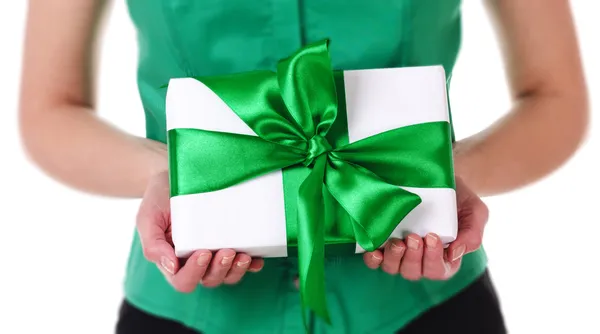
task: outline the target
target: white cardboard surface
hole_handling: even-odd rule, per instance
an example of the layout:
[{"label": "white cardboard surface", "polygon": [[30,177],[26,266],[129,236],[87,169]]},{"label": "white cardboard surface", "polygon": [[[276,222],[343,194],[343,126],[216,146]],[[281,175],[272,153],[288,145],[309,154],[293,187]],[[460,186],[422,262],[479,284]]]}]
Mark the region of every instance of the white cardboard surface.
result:
[{"label": "white cardboard surface", "polygon": [[[177,256],[184,257],[198,249],[232,248],[253,256],[270,257],[287,257],[282,171],[277,171],[223,190],[209,193],[179,196],[171,199],[172,230]],[[399,127],[420,123],[436,121],[448,121],[445,74],[441,66],[345,71],[344,76],[350,142]],[[253,131],[231,111],[227,105],[202,83],[192,78],[171,79],[167,94],[167,128],[192,128],[255,135]],[[424,236],[431,231],[437,233],[444,243],[454,241],[457,232],[456,195],[453,189],[405,188],[421,197],[423,202],[402,221],[392,235],[396,237],[402,237],[411,232]],[[365,251],[357,245],[356,252]]]}]

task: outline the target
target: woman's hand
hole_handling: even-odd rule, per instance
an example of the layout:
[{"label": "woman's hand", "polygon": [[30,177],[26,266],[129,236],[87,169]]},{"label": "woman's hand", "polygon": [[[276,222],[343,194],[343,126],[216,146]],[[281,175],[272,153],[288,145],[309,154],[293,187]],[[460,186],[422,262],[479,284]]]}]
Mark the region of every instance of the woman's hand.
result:
[{"label": "woman's hand", "polygon": [[381,266],[384,271],[390,274],[400,274],[408,280],[417,280],[423,278],[435,280],[445,280],[453,276],[458,270],[463,256],[478,249],[481,245],[485,225],[488,218],[488,208],[475,193],[467,187],[461,179],[457,177],[456,184],[458,211],[458,234],[456,240],[450,244],[448,248],[444,249],[438,236],[434,234],[428,234],[424,239],[415,234],[409,234],[405,240],[391,239],[382,250],[364,253],[364,261],[369,268],[376,269]]},{"label": "woman's hand", "polygon": [[150,261],[156,264],[169,282],[177,291],[188,293],[194,291],[197,285],[201,284],[206,287],[214,287],[224,284],[234,284],[240,281],[247,271],[254,272],[260,271],[265,263],[262,259],[253,259],[248,255],[236,252],[230,249],[223,249],[213,253],[207,250],[199,250],[195,252],[186,260],[184,264],[180,264],[175,254],[171,236],[171,230],[169,196],[169,181],[167,172],[162,172],[151,178],[144,195],[137,218],[137,228],[140,236],[145,257]]}]

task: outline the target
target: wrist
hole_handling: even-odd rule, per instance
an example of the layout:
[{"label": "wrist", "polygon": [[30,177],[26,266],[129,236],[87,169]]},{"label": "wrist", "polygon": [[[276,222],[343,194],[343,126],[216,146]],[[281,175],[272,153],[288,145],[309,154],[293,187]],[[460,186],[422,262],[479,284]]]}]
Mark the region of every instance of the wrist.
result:
[{"label": "wrist", "polygon": [[476,188],[476,179],[479,177],[476,175],[477,167],[477,162],[480,158],[478,153],[479,149],[475,139],[470,137],[454,143],[453,148],[454,171],[456,176],[463,180],[471,186]]},{"label": "wrist", "polygon": [[464,140],[453,143],[453,149],[454,171],[456,176],[463,177],[467,172],[468,168],[468,164],[470,153],[469,145],[465,140]]},{"label": "wrist", "polygon": [[163,143],[156,141],[148,139],[142,139],[145,148],[147,153],[146,165],[148,168],[146,171],[146,178],[149,179],[155,176],[160,174],[167,173],[169,168],[168,163],[168,155],[167,146]]}]

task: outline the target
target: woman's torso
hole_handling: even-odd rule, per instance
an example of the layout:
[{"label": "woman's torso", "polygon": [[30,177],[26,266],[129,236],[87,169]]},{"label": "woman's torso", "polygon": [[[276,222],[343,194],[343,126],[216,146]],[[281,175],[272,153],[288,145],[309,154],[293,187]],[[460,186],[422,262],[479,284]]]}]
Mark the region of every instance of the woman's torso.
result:
[{"label": "woman's torso", "polygon": [[[128,0],[130,13],[138,32],[139,54],[138,83],[146,118],[147,137],[165,143],[165,89],[161,88],[170,78],[224,74],[260,69],[274,69],[278,60],[289,55],[306,43],[327,38],[331,40],[331,52],[334,68],[341,70],[442,64],[450,78],[460,44],[460,0],[177,0]],[[177,320],[206,333],[301,333],[303,329],[298,293],[292,281],[297,272],[296,259],[269,259],[261,273],[246,275],[241,284],[213,289],[198,288],[193,294],[179,294],[171,288],[154,265],[144,260],[137,234],[133,242],[125,283],[126,297],[137,307],[152,313]],[[328,328],[317,320],[314,324],[314,333],[392,333],[433,305],[446,300],[481,274],[485,267],[485,254],[480,251],[465,257],[461,271],[448,282],[410,282],[399,277],[368,269],[364,264],[360,255],[347,258],[329,258],[326,265],[328,303],[334,327]]]}]

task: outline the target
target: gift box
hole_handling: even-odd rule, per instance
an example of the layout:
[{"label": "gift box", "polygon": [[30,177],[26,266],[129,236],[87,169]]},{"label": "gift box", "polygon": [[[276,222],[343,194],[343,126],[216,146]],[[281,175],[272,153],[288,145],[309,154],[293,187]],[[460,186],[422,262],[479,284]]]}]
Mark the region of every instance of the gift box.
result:
[{"label": "gift box", "polygon": [[168,85],[166,104],[170,169],[172,234],[177,256],[185,257],[195,250],[231,248],[257,257],[299,256],[301,289],[317,291],[319,283],[309,284],[311,277],[319,280],[323,257],[329,254],[352,254],[381,247],[389,237],[403,238],[410,232],[423,236],[430,232],[437,233],[445,244],[455,240],[457,229],[457,212],[452,157],[452,144],[444,68],[440,66],[336,71],[331,68],[327,41],[309,45],[279,62],[276,71],[257,71],[216,77],[172,79]]}]

